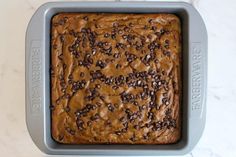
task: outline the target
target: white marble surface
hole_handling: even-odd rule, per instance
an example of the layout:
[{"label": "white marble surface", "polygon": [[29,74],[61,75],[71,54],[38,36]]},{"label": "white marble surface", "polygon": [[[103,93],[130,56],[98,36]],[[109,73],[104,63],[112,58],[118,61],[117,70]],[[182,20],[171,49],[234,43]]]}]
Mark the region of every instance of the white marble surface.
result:
[{"label": "white marble surface", "polygon": [[[209,44],[208,88],[207,99],[207,119],[205,131],[200,141],[193,151],[184,157],[236,157],[236,69],[236,15],[236,0],[189,0],[199,11],[204,19],[208,30]],[[10,156],[25,157],[30,156],[38,157],[47,156],[39,151],[30,138],[26,128],[25,120],[24,77],[25,68],[24,59],[25,54],[24,49],[24,40],[27,23],[37,7],[48,0],[0,0],[0,156]]]}]

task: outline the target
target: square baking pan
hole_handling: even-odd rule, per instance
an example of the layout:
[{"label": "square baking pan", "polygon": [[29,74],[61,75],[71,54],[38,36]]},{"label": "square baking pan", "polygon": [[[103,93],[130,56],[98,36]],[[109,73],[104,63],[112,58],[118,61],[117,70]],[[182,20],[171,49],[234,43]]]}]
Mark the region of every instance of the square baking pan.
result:
[{"label": "square baking pan", "polygon": [[[206,99],[207,71],[207,32],[203,21],[201,17],[194,7],[187,3],[179,2],[52,2],[42,5],[35,13],[29,23],[26,34],[26,111],[26,121],[28,130],[31,137],[40,150],[48,154],[89,155],[178,155],[182,155],[191,151],[200,139],[205,125],[206,111],[206,107],[205,103]],[[182,84],[183,86],[181,107],[182,105],[182,135],[180,140],[176,144],[156,145],[135,145],[121,144],[71,145],[61,144],[54,141],[51,136],[51,118],[49,106],[50,106],[50,37],[51,19],[55,14],[64,12],[81,12],[126,13],[171,13],[176,15],[180,18],[182,26]]]}]

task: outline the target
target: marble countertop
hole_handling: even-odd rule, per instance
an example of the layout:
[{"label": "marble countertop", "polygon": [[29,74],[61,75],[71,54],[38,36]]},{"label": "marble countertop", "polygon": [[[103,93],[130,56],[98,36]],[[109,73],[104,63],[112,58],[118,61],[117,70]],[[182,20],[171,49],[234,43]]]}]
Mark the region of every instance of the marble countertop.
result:
[{"label": "marble countertop", "polygon": [[[207,104],[207,117],[205,130],[201,139],[195,148],[191,153],[184,156],[185,157],[236,157],[236,69],[236,15],[236,0],[185,0],[193,4],[201,14],[207,26],[209,42],[208,67],[208,81]],[[42,4],[49,0],[13,0],[7,1],[1,0],[0,5],[0,92],[0,156],[35,157],[44,157],[49,156],[42,153],[33,143],[27,131],[25,120],[25,75],[25,59],[24,44],[26,27],[34,11]]]}]

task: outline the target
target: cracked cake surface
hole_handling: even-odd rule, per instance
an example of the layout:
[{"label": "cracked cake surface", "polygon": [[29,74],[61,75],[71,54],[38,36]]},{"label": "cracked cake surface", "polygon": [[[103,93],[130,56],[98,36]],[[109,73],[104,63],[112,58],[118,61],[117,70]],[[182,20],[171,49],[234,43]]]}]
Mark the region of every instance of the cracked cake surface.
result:
[{"label": "cracked cake surface", "polygon": [[70,144],[168,144],[177,142],[180,138],[181,134],[181,50],[181,28],[179,18],[173,14],[122,14],[100,13],[59,13],[52,18],[51,25],[51,108],[51,130],[52,138],[59,143]]}]

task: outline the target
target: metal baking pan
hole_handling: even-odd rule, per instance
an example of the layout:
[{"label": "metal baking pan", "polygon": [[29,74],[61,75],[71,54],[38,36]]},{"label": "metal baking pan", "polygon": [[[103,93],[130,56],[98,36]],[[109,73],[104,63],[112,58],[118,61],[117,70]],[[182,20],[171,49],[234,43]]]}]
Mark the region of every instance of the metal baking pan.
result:
[{"label": "metal baking pan", "polygon": [[[179,2],[53,2],[42,5],[35,13],[29,23],[26,34],[26,111],[26,123],[31,137],[40,150],[48,154],[68,154],[73,155],[77,154],[84,155],[182,155],[191,151],[200,139],[205,125],[206,111],[206,107],[205,103],[206,99],[207,71],[207,32],[203,21],[201,17],[194,7],[187,3]],[[51,120],[49,107],[50,103],[50,75],[49,71],[50,67],[50,26],[52,16],[62,12],[91,12],[136,13],[171,13],[175,14],[181,19],[182,25],[182,33],[183,49],[182,53],[183,59],[182,79],[183,84],[182,113],[182,136],[180,141],[176,144],[162,145],[75,145],[70,145],[60,144],[54,141],[51,136]]]}]

